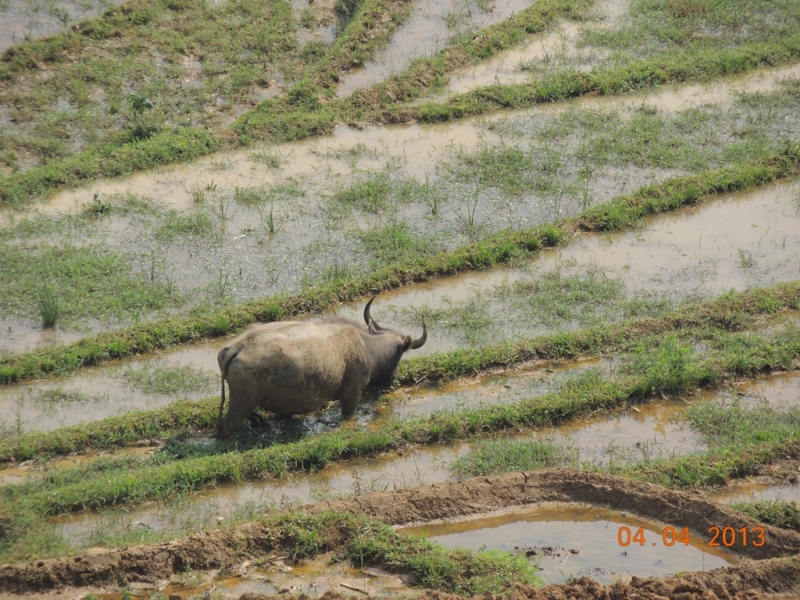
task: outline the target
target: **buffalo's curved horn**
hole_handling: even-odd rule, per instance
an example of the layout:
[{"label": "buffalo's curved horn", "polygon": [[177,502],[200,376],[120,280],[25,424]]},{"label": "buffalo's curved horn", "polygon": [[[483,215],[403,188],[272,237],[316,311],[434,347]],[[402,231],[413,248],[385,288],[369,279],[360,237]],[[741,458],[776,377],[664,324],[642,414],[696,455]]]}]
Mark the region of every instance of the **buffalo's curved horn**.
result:
[{"label": "buffalo's curved horn", "polygon": [[376,321],[371,317],[370,312],[370,308],[377,295],[371,298],[368,302],[365,308],[364,313],[364,319],[369,329],[377,331],[383,330],[384,328],[378,325]]},{"label": "buffalo's curved horn", "polygon": [[427,332],[426,325],[423,318],[422,326],[423,324],[423,333],[421,337],[415,340],[413,340],[410,349],[417,349],[423,346],[427,339]]}]

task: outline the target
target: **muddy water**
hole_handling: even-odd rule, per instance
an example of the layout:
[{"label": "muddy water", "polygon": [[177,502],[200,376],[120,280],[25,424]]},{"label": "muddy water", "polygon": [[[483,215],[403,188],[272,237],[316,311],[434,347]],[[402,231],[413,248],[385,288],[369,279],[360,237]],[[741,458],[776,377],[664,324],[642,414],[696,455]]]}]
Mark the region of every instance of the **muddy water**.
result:
[{"label": "muddy water", "polygon": [[759,379],[753,382],[743,383],[737,386],[736,389],[740,396],[746,399],[751,399],[760,403],[765,403],[776,407],[787,406],[800,406],[800,373],[794,372],[787,372],[767,378]]},{"label": "muddy water", "polygon": [[567,378],[576,376],[590,369],[600,369],[604,372],[609,372],[612,368],[612,362],[588,359],[562,364],[545,364],[541,367],[536,367],[497,373],[484,374],[450,383],[409,390],[399,390],[389,394],[374,404],[377,412],[381,416],[394,416],[400,418],[419,416],[427,416],[437,412],[475,408],[515,402],[547,393]]},{"label": "muddy water", "polygon": [[735,484],[727,486],[723,493],[715,494],[715,498],[722,502],[730,504],[737,503],[759,501],[773,501],[794,502],[800,506],[800,483],[787,483],[781,484],[759,483],[745,483],[737,485]]},{"label": "muddy water", "polygon": [[[574,577],[586,576],[606,584],[619,580],[629,580],[631,576],[663,576],[682,571],[701,571],[740,563],[737,557],[702,543],[699,536],[690,534],[690,545],[679,542],[669,546],[664,543],[672,539],[663,530],[670,525],[680,533],[683,527],[680,523],[658,523],[615,511],[594,507],[556,506],[533,508],[502,515],[454,523],[406,528],[401,531],[423,535],[449,548],[481,549],[513,551],[517,548],[536,561],[545,583],[562,583]],[[644,531],[644,546],[638,543],[620,544],[628,540],[622,527],[627,527],[633,535],[641,527]]]},{"label": "muddy water", "polygon": [[530,0],[498,0],[485,10],[480,9],[480,3],[460,0],[420,0],[413,5],[411,15],[396,32],[386,47],[375,52],[372,59],[366,62],[363,68],[345,77],[336,91],[339,97],[347,96],[357,89],[382,81],[392,74],[402,71],[415,59],[432,55],[444,47],[452,37],[467,31],[484,28],[507,19],[531,4]]},{"label": "muddy water", "polygon": [[[405,174],[423,179],[426,174],[433,176],[437,159],[454,150],[470,150],[483,141],[490,142],[500,139],[476,125],[476,119],[466,119],[457,123],[433,125],[371,126],[358,129],[343,125],[336,127],[332,134],[298,142],[251,148],[247,150],[214,154],[194,162],[138,173],[126,179],[100,181],[87,188],[63,191],[37,209],[48,214],[57,214],[74,210],[91,202],[94,194],[130,193],[155,198],[168,207],[185,209],[196,206],[197,191],[212,199],[216,191],[272,185],[296,181],[301,182],[307,199],[332,192],[338,180],[369,169],[380,169],[393,159]],[[263,153],[278,157],[281,166],[275,169],[260,159]]]}]

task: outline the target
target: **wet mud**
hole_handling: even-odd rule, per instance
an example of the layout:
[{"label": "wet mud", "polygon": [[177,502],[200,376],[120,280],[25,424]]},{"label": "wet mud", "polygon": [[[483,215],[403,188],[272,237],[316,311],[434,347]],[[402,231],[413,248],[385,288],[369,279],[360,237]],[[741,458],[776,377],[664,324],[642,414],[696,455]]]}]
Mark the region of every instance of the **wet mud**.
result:
[{"label": "wet mud", "polygon": [[[545,584],[560,583],[584,576],[607,585],[634,574],[639,577],[664,576],[677,572],[714,569],[723,566],[740,564],[739,559],[722,548],[710,546],[700,539],[694,541],[687,535],[687,543],[674,541],[682,533],[679,527],[674,534],[662,524],[636,517],[627,513],[599,508],[570,505],[561,505],[530,508],[495,516],[456,522],[412,527],[402,530],[426,537],[449,548],[456,548],[500,550],[524,555],[536,563]],[[630,541],[640,529],[645,544]]]},{"label": "wet mud", "polygon": [[[543,588],[518,585],[508,592],[498,595],[488,594],[484,596],[487,600],[501,598],[508,600],[591,600],[602,599],[625,600],[661,600],[665,598],[708,599],[746,599],[750,600],[783,597],[775,595],[789,593],[791,597],[796,597],[800,578],[800,569],[797,558],[765,560],[736,567],[725,567],[706,572],[686,572],[665,578],[649,578],[631,577],[629,582],[621,581],[607,586],[585,577],[563,584],[550,585]],[[462,596],[426,591],[418,596],[418,600],[464,600]],[[243,595],[240,600],[278,600],[273,596]],[[346,596],[329,592],[321,597],[325,600],[345,600]]]},{"label": "wet mud", "polygon": [[[709,540],[709,531],[713,526],[751,529],[762,526],[768,543],[761,546],[743,544],[739,537],[730,548],[731,553],[758,560],[792,555],[800,552],[800,534],[762,525],[750,518],[699,495],[611,476],[565,469],[513,473],[393,492],[366,494],[353,499],[318,503],[305,508],[312,513],[331,511],[363,513],[393,525],[420,524],[440,519],[474,518],[484,513],[547,503],[577,503],[604,506],[675,527],[686,528],[698,539]],[[178,570],[218,568],[248,559],[267,557],[280,550],[280,540],[270,544],[262,523],[252,522],[230,530],[217,530],[167,542],[112,550],[97,547],[71,559],[53,559],[0,567],[0,588],[15,593],[26,593],[79,585],[120,584],[126,582],[152,582],[169,577]],[[607,548],[618,546],[618,541],[612,538]]]}]

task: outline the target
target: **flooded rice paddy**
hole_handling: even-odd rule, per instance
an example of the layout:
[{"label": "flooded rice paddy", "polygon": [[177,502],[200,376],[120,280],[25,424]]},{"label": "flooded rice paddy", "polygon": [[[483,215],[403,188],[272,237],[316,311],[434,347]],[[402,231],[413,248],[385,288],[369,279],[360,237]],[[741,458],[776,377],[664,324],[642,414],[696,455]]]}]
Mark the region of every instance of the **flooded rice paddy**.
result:
[{"label": "flooded rice paddy", "polygon": [[[626,164],[598,165],[586,180],[568,142],[556,164],[536,165],[513,176],[524,178],[538,169],[557,169],[526,185],[522,180],[509,183],[474,182],[470,162],[515,140],[509,131],[523,131],[558,118],[548,106],[441,126],[337,127],[333,134],[306,141],[211,156],[192,163],[139,174],[63,193],[21,215],[10,209],[3,211],[4,227],[0,228],[0,248],[8,262],[66,260],[46,254],[56,240],[75,254],[88,251],[95,261],[116,260],[114,287],[148,288],[153,308],[111,300],[96,307],[84,307],[65,291],[62,295],[63,315],[54,333],[45,333],[37,321],[36,279],[3,291],[5,308],[0,318],[0,353],[15,353],[51,343],[65,343],[95,332],[123,326],[142,319],[303,289],[336,277],[368,272],[405,255],[424,255],[452,249],[502,229],[528,227],[576,214],[586,207],[679,173],[682,169]],[[749,243],[712,249],[714,231],[707,233],[678,271],[642,274],[663,279],[676,276],[699,283],[710,275],[718,289],[780,279],[791,269],[786,259],[773,277],[770,267],[781,249],[788,256],[796,249],[794,187],[771,187],[776,200],[767,213],[785,215],[785,223],[759,221],[759,229],[745,233]],[[662,112],[700,110],[738,120],[714,102],[737,103],[737,91],[779,90],[779,81],[798,72],[796,67],[764,71],[759,75],[715,84],[706,97],[694,86],[662,90],[631,103],[630,99],[603,99],[597,109],[575,103],[571,110],[634,115],[649,101]],[[706,216],[683,215],[664,227],[704,229]],[[440,339],[448,334],[439,327],[428,349],[449,347],[462,341]],[[639,266],[615,257],[614,273]],[[636,243],[622,241],[615,245],[635,254],[641,251]],[[594,249],[590,246],[573,251],[578,262]],[[540,149],[519,147],[520,152],[542,157]],[[535,323],[518,329],[521,335],[538,329]],[[731,226],[749,227],[739,215]],[[714,273],[720,260],[726,273]],[[694,234],[663,233],[685,238]],[[794,115],[783,120],[790,128]],[[70,272],[67,264],[56,271]]]},{"label": "flooded rice paddy", "polygon": [[[87,186],[0,213],[0,280],[13,282],[0,288],[0,357],[162,317],[211,313],[246,300],[302,291],[485,240],[498,232],[557,222],[647,185],[788,151],[800,132],[799,64],[700,85],[670,86],[626,97],[591,97],[442,125],[365,126],[342,118],[332,134],[298,142],[254,147]],[[697,409],[713,402],[725,407],[796,408],[800,398],[800,374],[794,371],[684,397],[666,398],[585,415],[557,426],[517,429],[456,443],[399,447],[370,458],[313,462],[326,467],[308,472],[287,471],[282,477],[205,487],[206,482],[239,480],[238,474],[190,473],[196,466],[221,464],[241,448],[218,443],[210,431],[186,432],[157,447],[152,439],[113,454],[94,451],[41,464],[31,460],[0,471],[0,550],[13,559],[162,540],[204,530],[209,536],[274,509],[468,478],[467,461],[485,451],[541,445],[558,450],[550,465],[574,467],[586,481],[616,481],[625,508],[642,496],[642,484],[596,473],[611,467],[660,465],[651,461],[717,451],[720,441],[702,429]],[[785,180],[747,192],[724,195],[611,235],[581,235],[532,259],[382,293],[372,313],[380,323],[417,335],[424,319],[430,339],[419,354],[488,345],[664,313],[732,291],[800,280],[800,182]],[[666,543],[664,529],[683,525],[645,520],[630,512],[579,504],[547,504],[406,528],[448,548],[486,549],[517,553],[536,563],[545,583],[562,583],[584,575],[603,583],[740,564],[740,557],[703,545],[698,534],[688,546]],[[184,401],[214,403],[220,383],[215,354],[225,341],[218,339],[119,362],[62,378],[0,387],[0,439],[45,432]],[[389,429],[393,421],[530,401],[599,373],[610,381],[628,374],[629,357],[601,357],[560,364],[539,361],[514,369],[496,369],[446,384],[401,389],[364,398],[354,419],[343,422],[337,404],[310,416],[266,420],[244,446],[313,439],[314,434]],[[221,571],[172,574],[171,579],[99,593],[104,600],[169,596],[211,598],[249,593],[318,595],[326,591],[405,597],[411,582],[378,569],[354,569],[328,554],[298,565],[272,555],[257,564],[247,561]],[[615,65],[619,58],[587,42],[623,29],[643,11],[624,0],[601,0],[577,22],[563,21],[505,53],[456,74],[425,100],[439,100],[485,86],[537,80],[563,71]],[[408,4],[410,16],[361,69],[342,74],[337,96],[347,96],[405,69],[412,61],[532,6],[531,0],[424,0]],[[0,2],[0,44],[49,33],[109,5],[71,4]],[[295,41],[309,65],[336,46],[338,2],[293,0],[280,6],[301,28]],[[800,486],[777,463],[738,483],[729,482],[715,497],[725,503],[767,499],[798,501]],[[284,95],[293,83],[275,68],[252,101]],[[361,321],[364,299],[326,312]],[[647,544],[623,544],[621,533],[642,528]],[[43,329],[42,318],[55,304],[60,310],[57,328]],[[32,162],[5,153],[2,174]],[[768,328],[798,321],[795,313],[758,323]],[[184,57],[194,73],[208,66],[193,52]],[[575,473],[541,473],[574,487]],[[478,480],[448,487],[479,495]],[[147,488],[163,464],[164,489]],[[94,477],[110,490],[90,500]],[[116,502],[105,502],[118,480],[125,490]],[[47,492],[15,497],[40,483]],[[75,512],[82,506],[113,506],[110,510]],[[178,482],[185,458],[188,485]],[[504,478],[511,491],[522,476]],[[454,514],[443,504],[438,516]]]},{"label": "flooded rice paddy", "polygon": [[[797,182],[783,182],[750,192],[727,195],[699,207],[657,217],[637,231],[610,235],[586,235],[564,248],[549,250],[517,267],[500,267],[406,287],[380,295],[373,308],[373,315],[382,324],[418,332],[423,317],[428,325],[428,344],[417,352],[424,353],[505,341],[575,327],[597,324],[642,315],[642,302],[657,300],[670,306],[706,298],[728,291],[800,278],[800,214],[797,204]],[[85,369],[70,378],[0,387],[0,420],[6,432],[42,431],[117,414],[164,406],[178,399],[199,399],[215,390],[218,373],[215,356],[224,343],[222,339],[183,347],[116,365]],[[180,393],[161,393],[157,379],[179,379],[180,368],[192,385],[180,384]],[[331,314],[361,320],[363,301],[341,306]],[[452,406],[471,401],[462,396]],[[149,388],[141,379],[154,379]]]},{"label": "flooded rice paddy", "polygon": [[[633,576],[661,576],[682,571],[706,570],[739,563],[736,556],[707,545],[696,534],[689,544],[679,543],[668,545],[672,540],[664,531],[669,525],[646,520],[625,513],[596,507],[556,506],[538,507],[466,521],[405,528],[406,532],[420,534],[449,548],[485,549],[520,552],[535,561],[546,584],[563,583],[573,578],[586,576],[606,584]],[[640,527],[644,530],[645,544],[632,543],[622,546],[627,540],[623,527],[634,534]]]}]

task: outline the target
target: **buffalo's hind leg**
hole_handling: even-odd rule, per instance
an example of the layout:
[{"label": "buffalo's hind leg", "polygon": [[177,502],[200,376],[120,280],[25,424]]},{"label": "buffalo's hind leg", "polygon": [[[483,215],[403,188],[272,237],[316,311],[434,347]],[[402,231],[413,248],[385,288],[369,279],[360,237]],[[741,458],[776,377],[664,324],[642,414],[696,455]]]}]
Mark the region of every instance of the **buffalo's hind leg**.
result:
[{"label": "buffalo's hind leg", "polygon": [[338,395],[341,404],[342,415],[346,420],[352,417],[361,398],[362,392],[367,386],[370,376],[368,368],[362,363],[352,364],[345,370],[343,380]]},{"label": "buffalo's hind leg", "polygon": [[229,390],[228,409],[227,413],[222,420],[222,423],[218,433],[219,437],[223,439],[227,439],[237,431],[254,409],[250,402],[244,400],[248,397],[246,390],[237,389],[237,384],[232,385],[229,379],[228,386]]}]

